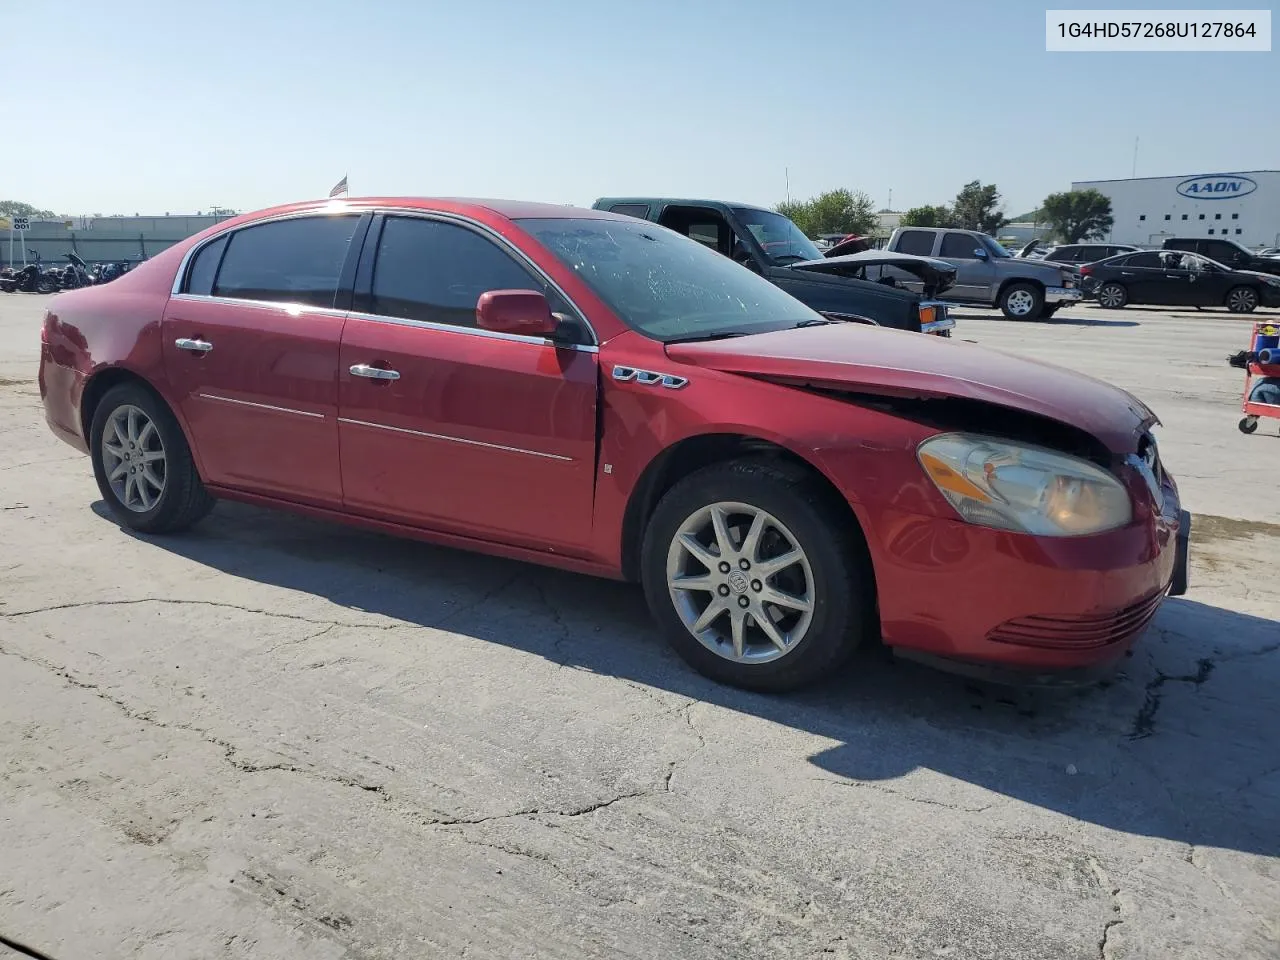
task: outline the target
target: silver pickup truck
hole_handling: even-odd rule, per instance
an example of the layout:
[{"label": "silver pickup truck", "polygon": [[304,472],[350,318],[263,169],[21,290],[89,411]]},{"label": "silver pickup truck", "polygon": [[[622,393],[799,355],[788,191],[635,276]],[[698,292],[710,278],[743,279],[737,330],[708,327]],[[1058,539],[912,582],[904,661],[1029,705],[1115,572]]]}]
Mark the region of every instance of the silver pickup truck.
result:
[{"label": "silver pickup truck", "polygon": [[[1072,266],[1014,257],[989,235],[974,231],[946,228],[901,227],[894,231],[887,246],[889,251],[941,259],[957,266],[956,284],[940,296],[942,300],[998,306],[1009,319],[1026,320],[1048,319],[1062,306],[1080,301],[1082,295]],[[911,288],[911,277],[902,277],[902,284]]]}]

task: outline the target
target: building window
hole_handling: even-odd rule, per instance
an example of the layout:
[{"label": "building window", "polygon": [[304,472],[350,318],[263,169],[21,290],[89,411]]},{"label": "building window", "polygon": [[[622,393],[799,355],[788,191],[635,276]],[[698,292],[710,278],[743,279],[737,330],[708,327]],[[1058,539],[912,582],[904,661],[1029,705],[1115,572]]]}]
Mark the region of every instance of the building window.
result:
[{"label": "building window", "polygon": [[1215,220],[1220,220],[1223,218],[1222,217],[1221,213],[1217,213],[1216,215],[1215,213]]},{"label": "building window", "polygon": [[1140,215],[1139,220],[1141,221],[1145,221],[1146,219],[1146,215]]},{"label": "building window", "polygon": [[1209,235],[1213,235],[1215,233],[1215,229],[1213,228],[1209,228],[1208,233]]},{"label": "building window", "polygon": [[1231,219],[1236,220],[1240,217],[1238,213],[1234,213],[1231,215]]},{"label": "building window", "polygon": [[1180,218],[1184,221],[1188,220],[1188,216],[1187,214],[1183,214]]},{"label": "building window", "polygon": [[1204,220],[1205,218],[1205,214],[1201,213],[1203,214],[1199,214],[1199,218],[1200,220]]},{"label": "building window", "polygon": [[1171,219],[1171,214],[1167,214],[1163,216],[1165,221],[1170,221]]},{"label": "building window", "polygon": [[1235,234],[1238,235],[1242,234],[1242,229],[1238,228],[1235,229]]}]

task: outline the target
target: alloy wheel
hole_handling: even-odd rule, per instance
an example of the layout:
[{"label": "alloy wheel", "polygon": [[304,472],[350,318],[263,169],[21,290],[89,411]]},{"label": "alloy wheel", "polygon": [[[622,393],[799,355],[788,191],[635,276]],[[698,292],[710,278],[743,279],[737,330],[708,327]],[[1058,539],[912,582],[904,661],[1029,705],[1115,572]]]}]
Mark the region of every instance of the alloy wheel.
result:
[{"label": "alloy wheel", "polygon": [[107,420],[102,436],[103,465],[110,488],[120,503],[134,513],[144,513],[153,509],[164,492],[167,472],[165,450],[155,423],[141,408],[128,404],[116,408]]},{"label": "alloy wheel", "polygon": [[1119,307],[1123,302],[1124,296],[1122,288],[1113,284],[1107,284],[1099,292],[1098,297],[1100,304],[1105,307],[1112,308]]},{"label": "alloy wheel", "polygon": [[1257,307],[1257,295],[1252,289],[1241,287],[1231,291],[1228,303],[1229,309],[1234,312],[1252,312]]},{"label": "alloy wheel", "polygon": [[1035,305],[1034,296],[1028,291],[1020,289],[1010,293],[1007,299],[1008,312],[1016,316],[1026,316],[1032,311]]},{"label": "alloy wheel", "polygon": [[692,513],[679,527],[669,546],[666,568],[668,592],[683,625],[703,646],[725,659],[740,663],[765,663],[786,656],[803,640],[812,622],[815,602],[814,578],[809,559],[796,538],[775,516],[745,503],[717,502]]}]

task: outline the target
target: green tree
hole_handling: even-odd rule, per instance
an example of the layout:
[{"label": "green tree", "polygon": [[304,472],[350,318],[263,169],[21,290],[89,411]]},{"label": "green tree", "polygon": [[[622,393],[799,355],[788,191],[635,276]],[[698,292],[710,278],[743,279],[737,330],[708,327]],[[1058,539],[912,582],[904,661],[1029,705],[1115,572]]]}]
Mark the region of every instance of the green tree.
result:
[{"label": "green tree", "polygon": [[1111,204],[1108,197],[1095,189],[1054,193],[1046,197],[1042,207],[1042,218],[1053,227],[1054,233],[1067,243],[1104,237],[1112,228],[1114,221]]},{"label": "green tree", "polygon": [[994,184],[983,185],[977,179],[966,184],[958,194],[952,208],[957,227],[992,234],[1008,221],[998,209],[1002,198]]},{"label": "green tree", "polygon": [[933,227],[942,228],[954,226],[954,216],[951,210],[945,205],[925,205],[909,209],[901,216],[900,225],[906,227]]},{"label": "green tree", "polygon": [[865,234],[872,232],[878,222],[873,200],[864,192],[837,188],[805,201],[793,201],[777,204],[776,210],[793,221],[808,236],[813,237],[824,233]]},{"label": "green tree", "polygon": [[50,210],[37,208],[29,204],[11,200],[0,200],[0,216],[9,217],[52,218],[56,215]]}]

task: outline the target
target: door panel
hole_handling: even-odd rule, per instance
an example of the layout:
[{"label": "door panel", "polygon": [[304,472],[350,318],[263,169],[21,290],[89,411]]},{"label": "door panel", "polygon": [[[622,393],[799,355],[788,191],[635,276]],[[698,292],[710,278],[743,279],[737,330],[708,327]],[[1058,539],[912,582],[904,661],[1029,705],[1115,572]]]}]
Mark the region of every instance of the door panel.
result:
[{"label": "door panel", "polygon": [[989,260],[975,256],[975,252],[980,246],[979,241],[965,234],[944,233],[938,256],[957,266],[956,284],[945,293],[948,298],[985,300],[991,297],[996,268]]},{"label": "door panel", "polygon": [[337,371],[343,316],[342,312],[287,304],[237,302],[179,295],[169,301],[162,323],[164,361],[167,373],[190,429],[208,482],[302,501],[334,505],[341,501],[337,440]]},{"label": "door panel", "polygon": [[[339,379],[340,439],[344,502],[349,509],[417,525],[524,546],[582,553],[590,541],[596,445],[597,353],[563,348],[529,338],[516,339],[416,322],[351,315],[342,338]],[[396,371],[397,380],[353,376],[349,368],[360,365]]]}]

